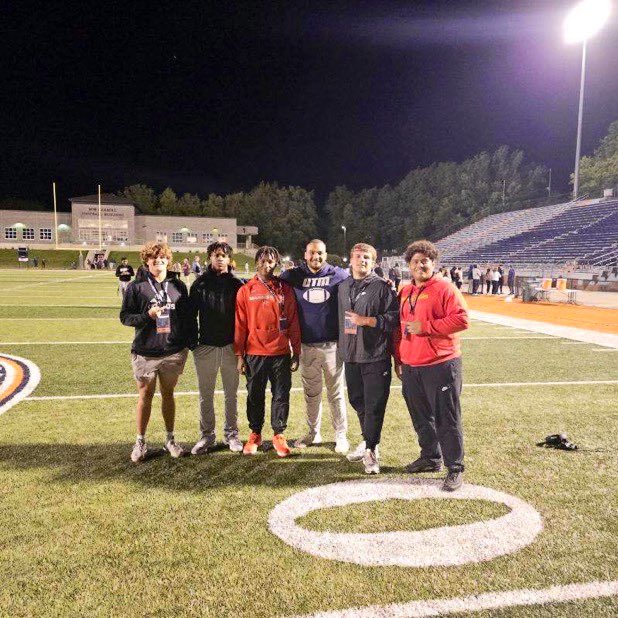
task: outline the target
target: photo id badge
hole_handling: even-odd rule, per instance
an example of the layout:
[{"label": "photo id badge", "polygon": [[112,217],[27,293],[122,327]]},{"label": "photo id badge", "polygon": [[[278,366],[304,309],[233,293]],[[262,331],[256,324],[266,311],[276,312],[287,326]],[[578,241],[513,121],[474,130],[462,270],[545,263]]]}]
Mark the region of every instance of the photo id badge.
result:
[{"label": "photo id badge", "polygon": [[351,312],[346,311],[344,321],[344,333],[350,335],[357,335],[357,325],[352,321],[350,316]]},{"label": "photo id badge", "polygon": [[283,316],[282,315],[279,319],[279,332],[283,332],[288,330],[288,321],[287,317]]},{"label": "photo id badge", "polygon": [[164,309],[158,317],[157,315],[156,322],[157,334],[166,334],[171,332],[171,325],[170,314],[168,309]]}]

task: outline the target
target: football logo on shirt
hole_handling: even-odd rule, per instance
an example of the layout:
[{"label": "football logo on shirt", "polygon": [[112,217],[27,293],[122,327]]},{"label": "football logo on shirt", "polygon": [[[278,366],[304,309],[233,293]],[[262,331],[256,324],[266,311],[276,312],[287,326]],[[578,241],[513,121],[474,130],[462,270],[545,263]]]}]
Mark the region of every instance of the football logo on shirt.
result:
[{"label": "football logo on shirt", "polygon": [[40,378],[40,372],[38,367],[30,361],[22,358],[2,353],[0,356],[0,416],[27,396],[35,389],[39,382]]},{"label": "football logo on shirt", "polygon": [[304,300],[312,304],[320,304],[326,302],[331,296],[330,292],[322,286],[329,286],[331,278],[330,276],[313,278],[308,277],[303,280],[302,288],[308,288],[303,294]]}]

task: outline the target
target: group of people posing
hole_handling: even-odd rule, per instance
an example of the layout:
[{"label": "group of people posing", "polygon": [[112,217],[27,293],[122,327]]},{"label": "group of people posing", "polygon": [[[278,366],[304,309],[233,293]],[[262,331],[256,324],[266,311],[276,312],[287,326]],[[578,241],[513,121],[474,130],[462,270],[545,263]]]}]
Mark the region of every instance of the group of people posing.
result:
[{"label": "group of people posing", "polygon": [[[124,293],[120,319],[124,325],[135,327],[131,361],[139,395],[137,406],[137,438],[130,457],[136,463],[148,458],[146,432],[158,378],[166,433],[165,449],[174,458],[188,454],[174,437],[175,406],[174,389],[191,349],[199,384],[200,438],[190,451],[193,456],[205,453],[216,445],[214,393],[217,376],[221,375],[225,405],[223,441],[231,451],[253,456],[262,448],[266,389],[269,381],[272,395],[270,416],[273,449],[280,458],[292,452],[285,435],[289,415],[292,373],[300,369],[306,409],[307,433],[292,444],[298,450],[321,443],[322,393],[325,384],[335,436],[335,451],[353,462],[362,462],[366,474],[377,474],[380,470],[379,444],[391,385],[393,362],[420,446],[420,456],[405,468],[409,473],[439,472],[444,464],[449,469],[442,488],[453,492],[463,483],[464,455],[460,395],[462,387],[461,351],[457,333],[469,327],[466,303],[457,288],[435,271],[439,255],[433,243],[422,240],[409,244],[405,256],[413,280],[396,295],[390,283],[375,273],[376,250],[366,243],[355,244],[350,253],[350,270],[328,264],[325,244],[316,238],[307,244],[302,264],[276,275],[282,261],[275,247],[262,246],[255,255],[256,275],[244,284],[231,272],[232,248],[226,242],[215,242],[207,248],[205,268],[188,290],[183,281],[167,274],[172,255],[168,245],[158,242],[146,243],[140,254],[148,276],[131,282]],[[236,399],[241,375],[246,378],[249,437],[244,443],[240,440]],[[355,449],[349,449],[345,386],[350,404],[358,416],[361,438]]]}]

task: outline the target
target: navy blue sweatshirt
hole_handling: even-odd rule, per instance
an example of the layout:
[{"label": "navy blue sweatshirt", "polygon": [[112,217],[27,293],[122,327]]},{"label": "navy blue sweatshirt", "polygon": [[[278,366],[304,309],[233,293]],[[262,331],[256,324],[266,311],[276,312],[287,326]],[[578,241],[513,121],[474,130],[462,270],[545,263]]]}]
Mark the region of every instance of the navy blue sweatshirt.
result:
[{"label": "navy blue sweatshirt", "polygon": [[290,284],[293,288],[296,296],[299,313],[301,332],[301,342],[306,343],[317,343],[337,341],[339,332],[337,296],[337,289],[340,283],[349,277],[349,271],[333,266],[327,263],[316,273],[312,272],[304,262],[302,265],[283,272],[280,278]]}]

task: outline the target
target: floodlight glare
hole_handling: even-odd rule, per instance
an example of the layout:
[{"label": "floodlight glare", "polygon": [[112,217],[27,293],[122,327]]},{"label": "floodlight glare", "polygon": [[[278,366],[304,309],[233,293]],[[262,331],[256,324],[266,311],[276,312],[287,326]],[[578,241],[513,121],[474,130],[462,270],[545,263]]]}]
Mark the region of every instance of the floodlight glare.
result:
[{"label": "floodlight glare", "polygon": [[587,41],[599,31],[608,19],[611,13],[611,0],[583,0],[572,9],[567,16],[564,22],[563,30],[564,34],[564,39],[566,43],[581,43]]}]

